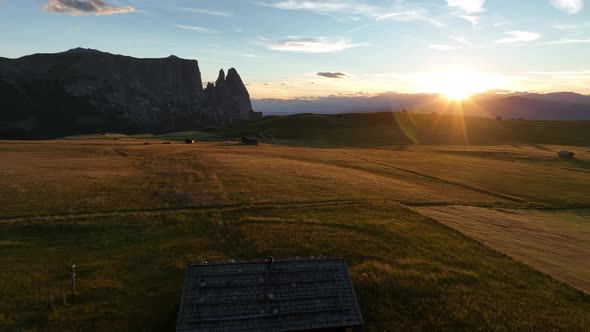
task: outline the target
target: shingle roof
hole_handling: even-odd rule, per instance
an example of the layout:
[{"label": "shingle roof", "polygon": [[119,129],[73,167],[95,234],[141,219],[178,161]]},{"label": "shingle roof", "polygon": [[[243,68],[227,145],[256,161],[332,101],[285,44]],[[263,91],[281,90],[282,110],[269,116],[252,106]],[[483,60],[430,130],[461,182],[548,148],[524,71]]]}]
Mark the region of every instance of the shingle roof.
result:
[{"label": "shingle roof", "polygon": [[323,328],[363,326],[363,321],[345,261],[341,259],[316,259],[309,260],[273,261],[192,265],[188,267],[177,324],[177,332],[198,331],[216,332],[253,331],[296,331]]}]

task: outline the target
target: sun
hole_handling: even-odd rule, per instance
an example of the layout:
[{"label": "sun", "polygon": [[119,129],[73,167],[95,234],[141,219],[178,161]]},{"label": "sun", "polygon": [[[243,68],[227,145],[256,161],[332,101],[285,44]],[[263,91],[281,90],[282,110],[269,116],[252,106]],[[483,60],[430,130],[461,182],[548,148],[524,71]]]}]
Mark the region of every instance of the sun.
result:
[{"label": "sun", "polygon": [[474,94],[477,92],[475,91],[471,91],[471,89],[458,85],[454,85],[456,86],[449,86],[445,88],[446,89],[439,91],[448,99],[454,101],[462,101],[468,99]]},{"label": "sun", "polygon": [[456,70],[458,71],[424,73],[419,79],[419,83],[425,91],[432,93],[437,93],[441,94],[451,101],[462,101],[467,100],[475,94],[483,92],[500,86],[501,77],[495,74],[483,73],[475,71],[466,71]]},{"label": "sun", "polygon": [[477,93],[482,92],[490,88],[489,82],[487,80],[483,75],[475,73],[458,72],[454,73],[448,73],[437,78],[437,82],[438,86],[437,92],[442,94],[451,101],[462,101],[468,99],[473,95]]}]

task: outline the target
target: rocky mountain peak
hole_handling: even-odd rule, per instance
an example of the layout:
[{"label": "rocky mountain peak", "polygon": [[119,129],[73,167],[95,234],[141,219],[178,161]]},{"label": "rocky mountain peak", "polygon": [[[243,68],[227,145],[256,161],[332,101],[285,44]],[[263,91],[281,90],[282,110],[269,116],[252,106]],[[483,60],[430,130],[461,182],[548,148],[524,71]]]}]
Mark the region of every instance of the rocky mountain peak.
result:
[{"label": "rocky mountain peak", "polygon": [[[53,137],[82,133],[92,133],[109,131],[126,133],[141,132],[167,132],[221,126],[235,121],[252,119],[261,115],[253,111],[248,93],[237,72],[232,67],[227,78],[222,68],[215,84],[209,83],[204,90],[197,60],[186,60],[174,56],[158,59],[142,59],[79,48],[56,54],[39,54],[18,59],[0,59],[0,137],[20,138]],[[25,122],[34,124],[33,128],[22,128],[18,125]]]},{"label": "rocky mountain peak", "polygon": [[216,81],[216,86],[221,86],[224,82],[226,78],[225,73],[223,69],[220,69],[218,77]]}]

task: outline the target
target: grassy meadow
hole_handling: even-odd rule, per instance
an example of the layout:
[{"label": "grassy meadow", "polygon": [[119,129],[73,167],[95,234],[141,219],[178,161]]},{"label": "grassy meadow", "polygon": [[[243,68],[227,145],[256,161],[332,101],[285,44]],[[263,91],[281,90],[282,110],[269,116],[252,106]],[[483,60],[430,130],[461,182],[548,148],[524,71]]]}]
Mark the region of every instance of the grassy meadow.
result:
[{"label": "grassy meadow", "polygon": [[328,115],[318,114],[300,114],[288,116],[269,116],[256,120],[238,123],[222,128],[210,130],[209,132],[223,136],[238,137],[257,133],[263,137],[276,140],[282,144],[325,147],[359,147],[390,146],[390,144],[455,145],[542,144],[590,146],[590,121],[534,121],[519,119],[495,119],[479,117],[447,115],[437,113],[427,114],[408,112],[382,112],[380,113],[359,113]]},{"label": "grassy meadow", "polygon": [[[528,222],[517,229],[523,242],[535,247],[533,254],[544,250],[543,241],[532,242],[538,227],[556,233],[551,246],[563,239],[573,246],[590,240],[584,218],[562,222],[562,217],[590,207],[590,154],[577,143],[512,142],[500,145],[393,145],[371,133],[366,141],[329,139],[330,133],[307,140],[281,133],[276,125],[264,135],[273,143],[256,146],[225,145],[221,136],[238,137],[246,133],[245,126],[260,126],[252,123],[202,135],[220,135],[211,142],[189,145],[175,141],[189,134],[133,137],[111,134],[46,141],[0,141],[0,330],[61,331],[174,330],[186,264],[199,262],[272,257],[280,259],[310,256],[344,257],[348,262],[368,331],[425,330],[590,330],[590,296],[566,283],[571,281],[539,266],[519,255],[484,240],[485,228],[478,237],[448,222],[440,223],[420,209],[453,208],[474,209],[483,215],[495,213],[517,214]],[[69,269],[74,262],[78,267],[78,297],[69,296]],[[575,160],[556,159],[555,150],[569,149],[579,153]],[[564,259],[561,269],[576,269],[575,263]],[[564,258],[557,251],[547,261]],[[543,220],[526,219],[528,213]],[[476,220],[468,224],[477,229]]]}]

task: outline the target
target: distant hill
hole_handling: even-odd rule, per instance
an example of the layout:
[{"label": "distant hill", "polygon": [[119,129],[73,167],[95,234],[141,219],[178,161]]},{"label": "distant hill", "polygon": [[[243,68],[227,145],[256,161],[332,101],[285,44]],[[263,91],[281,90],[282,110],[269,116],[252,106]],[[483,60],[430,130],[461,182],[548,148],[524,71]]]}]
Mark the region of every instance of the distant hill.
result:
[{"label": "distant hill", "polygon": [[95,50],[81,48],[54,54],[37,54],[15,59],[0,58],[0,138],[45,138],[106,131],[126,133],[147,132],[166,132],[227,125],[235,121],[251,119],[261,115],[253,111],[248,92],[236,70],[231,68],[226,76],[222,69],[215,84],[211,83],[204,89],[197,60],[186,60],[173,56],[160,59],[141,59],[102,52]]},{"label": "distant hill", "polygon": [[229,137],[238,137],[257,134],[263,141],[297,145],[325,147],[344,146],[362,147],[419,144],[455,144],[459,145],[472,144],[548,144],[590,146],[590,121],[557,121],[501,120],[479,117],[436,114],[424,114],[408,112],[379,112],[377,113],[356,113],[329,115],[323,114],[302,114],[286,116],[268,116],[256,120],[238,123],[223,128],[211,130],[216,134]]},{"label": "distant hill", "polygon": [[253,100],[254,107],[266,114],[284,115],[308,112],[312,113],[329,114],[365,112],[373,112],[383,110],[399,110],[406,109],[421,113],[429,113],[433,112],[454,114],[459,111],[466,115],[513,118],[519,118],[539,120],[590,120],[590,96],[567,92],[545,94],[523,93],[500,94],[496,93],[485,93],[474,96],[471,101],[467,101],[461,104],[451,103],[443,96],[436,94],[409,94],[387,93],[374,96],[335,96],[319,98],[310,100],[300,99],[285,100],[275,99],[263,99]]}]

